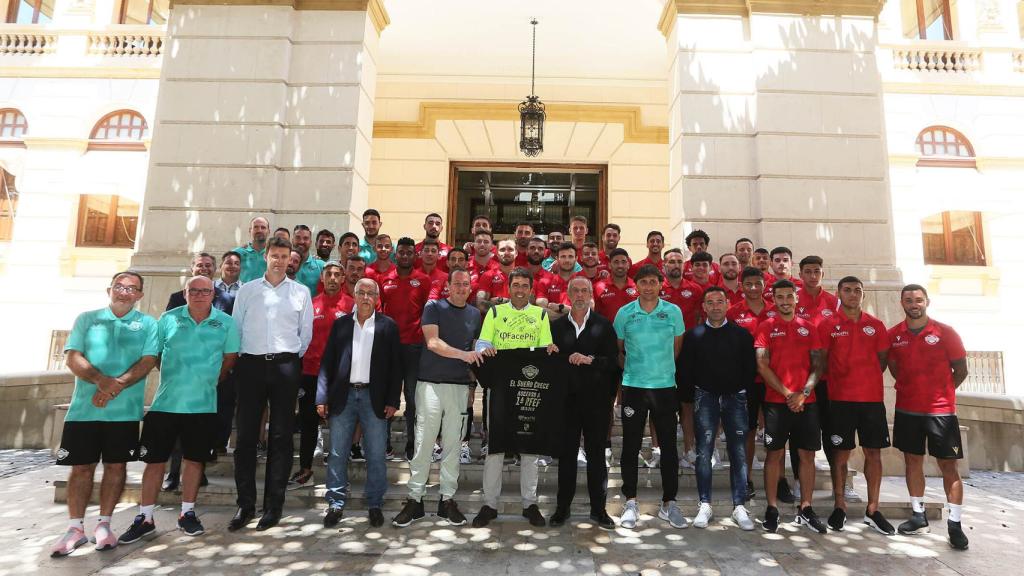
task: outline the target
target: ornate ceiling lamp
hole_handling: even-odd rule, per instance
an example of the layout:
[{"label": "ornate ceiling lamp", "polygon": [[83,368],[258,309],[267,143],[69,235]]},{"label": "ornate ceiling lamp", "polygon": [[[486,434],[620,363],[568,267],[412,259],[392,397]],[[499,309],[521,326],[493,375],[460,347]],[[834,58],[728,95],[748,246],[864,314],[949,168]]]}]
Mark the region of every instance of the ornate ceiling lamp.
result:
[{"label": "ornate ceiling lamp", "polygon": [[520,149],[527,157],[535,157],[543,151],[543,134],[544,122],[546,117],[545,106],[534,93],[535,89],[535,62],[536,28],[538,20],[534,19],[530,22],[533,27],[533,42],[531,72],[531,93],[526,100],[520,103],[518,108],[520,113],[521,127]]}]

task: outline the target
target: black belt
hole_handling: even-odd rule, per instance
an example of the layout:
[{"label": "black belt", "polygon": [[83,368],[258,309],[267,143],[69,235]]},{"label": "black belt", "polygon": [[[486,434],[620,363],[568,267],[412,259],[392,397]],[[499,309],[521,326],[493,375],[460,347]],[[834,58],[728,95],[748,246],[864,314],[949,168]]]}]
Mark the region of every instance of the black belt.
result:
[{"label": "black belt", "polygon": [[245,358],[261,360],[268,362],[284,362],[294,360],[299,358],[298,354],[287,352],[282,353],[268,354],[242,354],[241,356]]},{"label": "black belt", "polygon": [[369,387],[370,385],[369,383],[365,383],[353,382],[354,383],[350,383],[351,388],[356,389],[365,389]]}]

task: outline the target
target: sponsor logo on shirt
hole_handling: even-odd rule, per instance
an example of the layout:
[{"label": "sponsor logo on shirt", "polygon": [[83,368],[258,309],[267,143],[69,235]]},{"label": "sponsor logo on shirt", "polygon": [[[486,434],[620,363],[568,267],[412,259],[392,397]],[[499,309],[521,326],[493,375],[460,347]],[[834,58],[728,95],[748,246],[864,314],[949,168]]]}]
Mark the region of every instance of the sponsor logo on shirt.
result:
[{"label": "sponsor logo on shirt", "polygon": [[876,334],[876,331],[874,327],[869,326],[866,326],[862,329],[864,333],[865,334],[869,336],[872,336]]},{"label": "sponsor logo on shirt", "polygon": [[786,336],[786,332],[778,328],[773,328],[772,332],[769,335],[770,338],[782,337]]},{"label": "sponsor logo on shirt", "polygon": [[924,339],[927,344],[934,346],[940,342],[940,338],[933,334],[928,334]]},{"label": "sponsor logo on shirt", "polygon": [[834,331],[830,333],[830,336],[834,338],[839,337],[845,337],[849,336],[849,332],[845,330],[842,330],[840,325],[836,325]]}]

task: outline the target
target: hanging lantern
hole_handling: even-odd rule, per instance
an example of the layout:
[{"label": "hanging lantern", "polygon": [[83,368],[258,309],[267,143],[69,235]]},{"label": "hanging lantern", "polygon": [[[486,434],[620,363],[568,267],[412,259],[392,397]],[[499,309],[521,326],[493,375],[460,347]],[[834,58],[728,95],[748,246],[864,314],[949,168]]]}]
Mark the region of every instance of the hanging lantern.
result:
[{"label": "hanging lantern", "polygon": [[533,28],[533,43],[531,73],[531,93],[526,100],[519,104],[520,122],[521,126],[520,149],[527,157],[535,157],[543,151],[543,136],[544,122],[546,118],[545,106],[535,94],[535,52],[537,19],[532,19],[531,24]]}]

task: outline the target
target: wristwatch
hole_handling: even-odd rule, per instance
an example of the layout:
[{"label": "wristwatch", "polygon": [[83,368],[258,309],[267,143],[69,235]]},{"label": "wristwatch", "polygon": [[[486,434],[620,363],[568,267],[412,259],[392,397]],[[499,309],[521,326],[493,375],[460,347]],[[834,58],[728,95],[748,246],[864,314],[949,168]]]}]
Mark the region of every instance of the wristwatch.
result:
[{"label": "wristwatch", "polygon": [[560,303],[558,308],[558,312],[563,315],[565,307],[563,303]]},{"label": "wristwatch", "polygon": [[805,398],[810,396],[813,392],[814,388],[808,388],[804,387],[803,394]]}]

